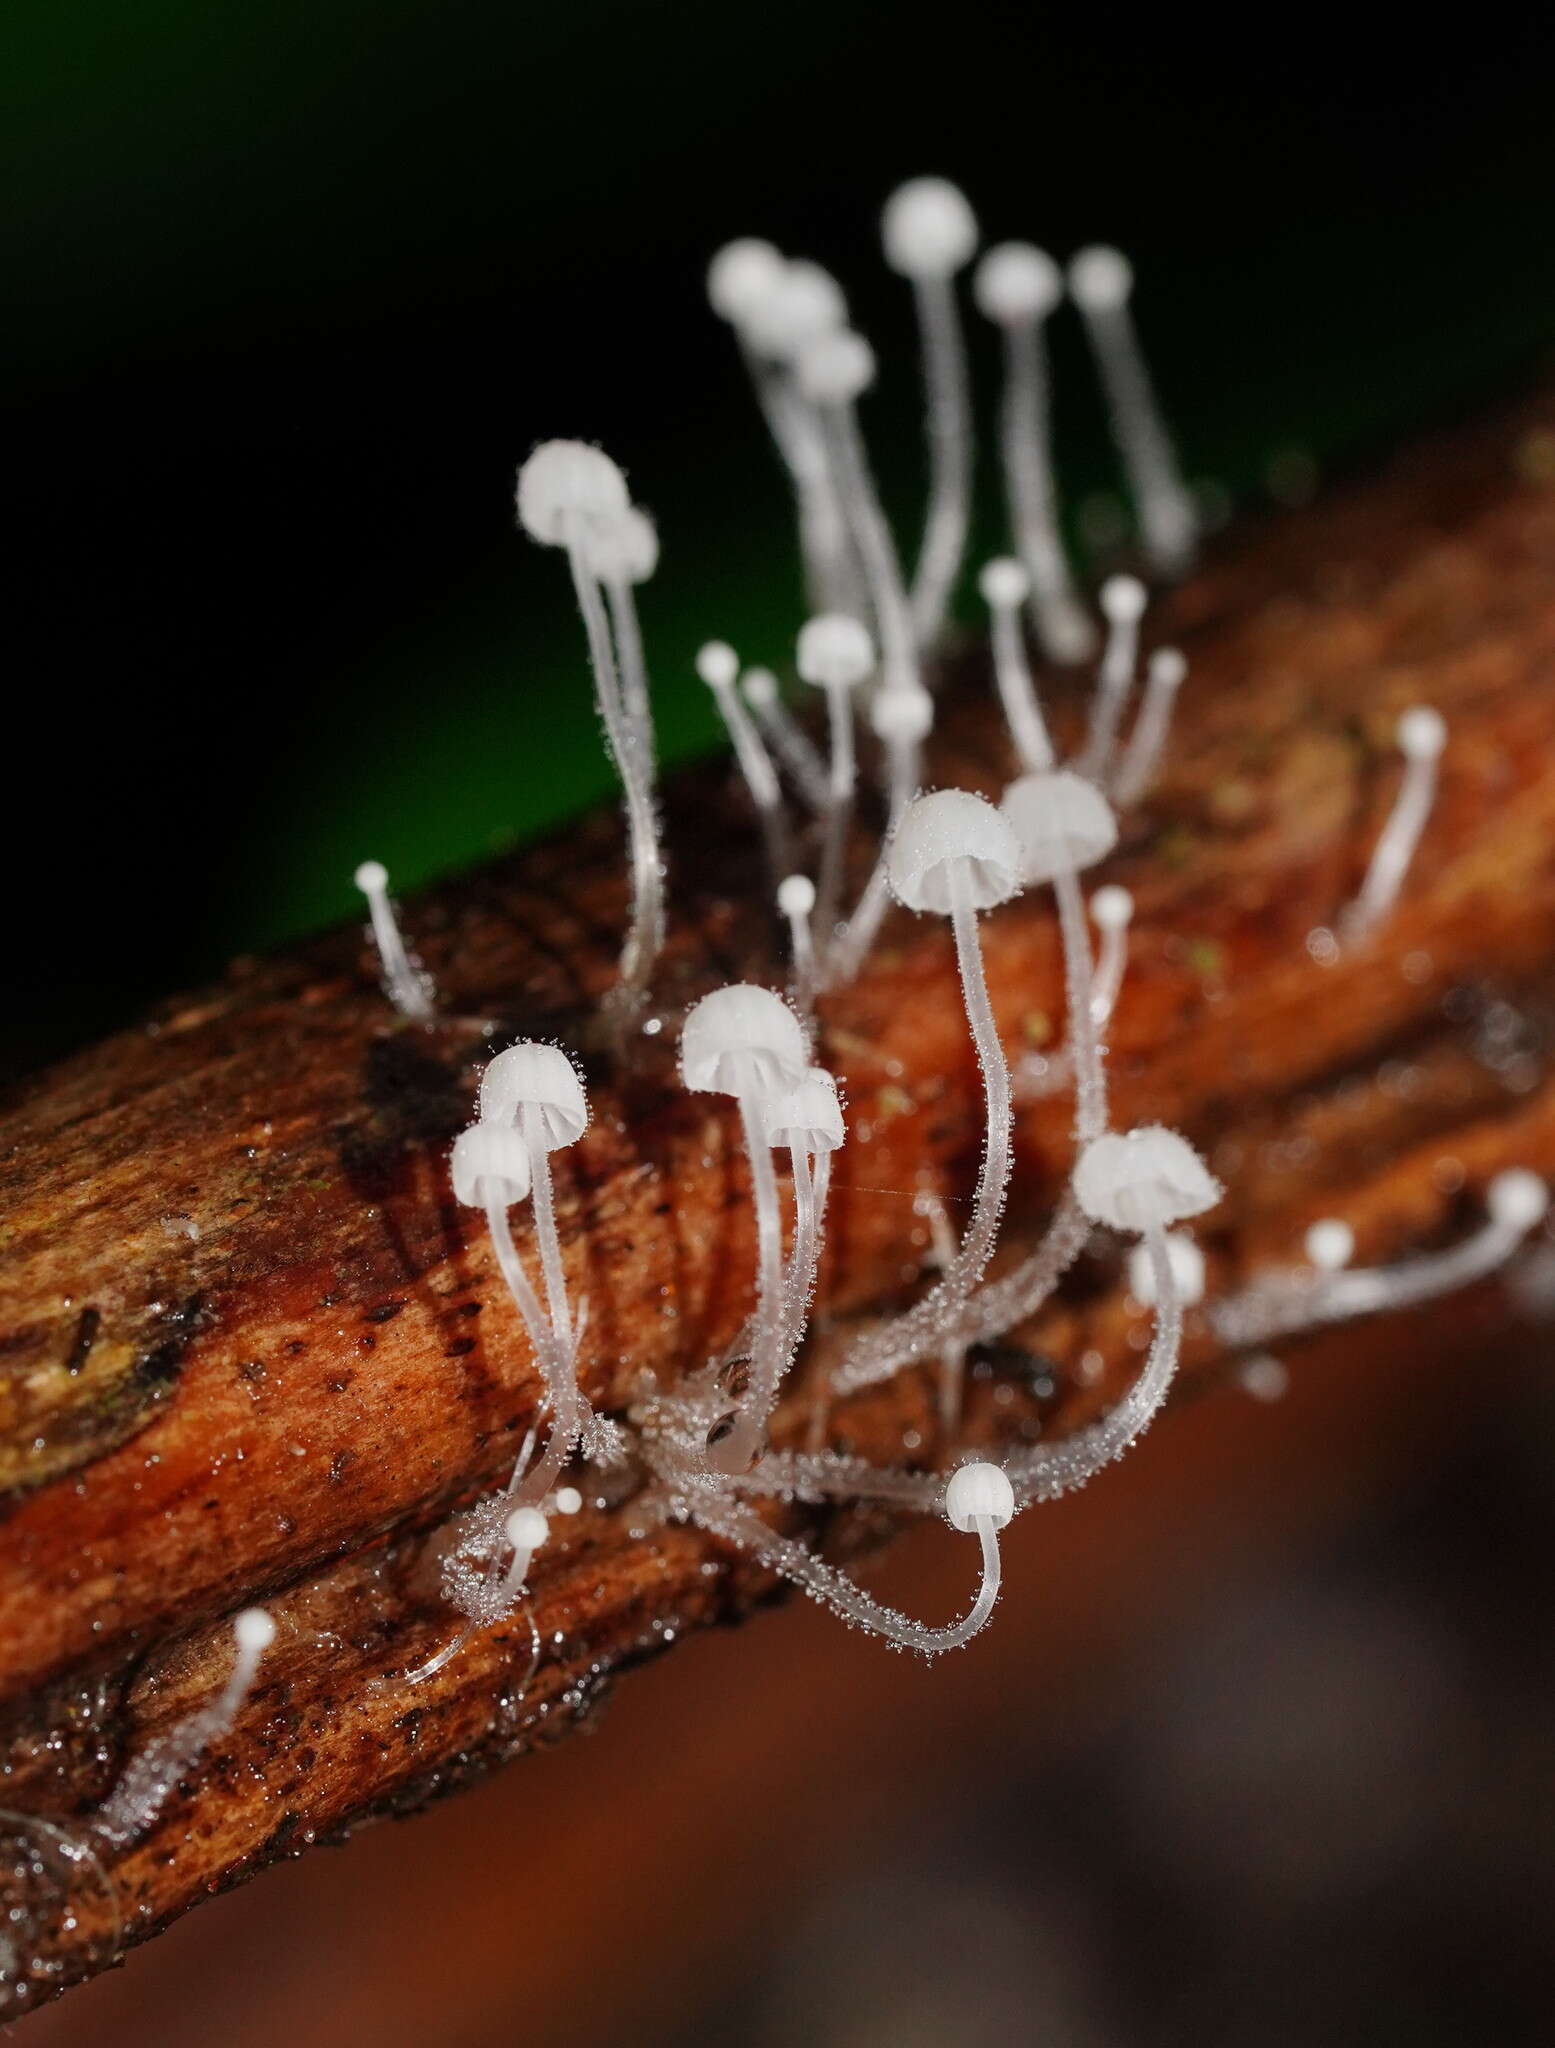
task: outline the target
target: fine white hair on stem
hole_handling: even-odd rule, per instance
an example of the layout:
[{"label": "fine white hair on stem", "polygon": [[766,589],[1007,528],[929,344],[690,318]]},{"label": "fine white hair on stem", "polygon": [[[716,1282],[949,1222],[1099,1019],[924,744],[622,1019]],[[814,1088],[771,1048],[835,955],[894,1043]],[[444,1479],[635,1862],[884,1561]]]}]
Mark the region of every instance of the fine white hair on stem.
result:
[{"label": "fine white hair on stem", "polygon": [[855,799],[856,765],[853,714],[853,695],[876,667],[875,648],[867,629],[847,615],[825,614],[808,620],[799,633],[796,658],[801,679],[825,693],[828,723],[828,753],[817,923],[823,951],[829,954],[839,916],[844,864]]},{"label": "fine white hair on stem", "polygon": [[817,264],[787,261],[770,243],[743,237],[717,252],[708,271],[708,295],[714,311],[732,325],[764,419],[794,489],[806,593],[811,604],[821,609],[857,601],[857,578],[849,538],[818,422],[796,393],[790,372],[795,352],[809,339],[846,323],[846,303],[834,280]]},{"label": "fine white hair on stem", "polygon": [[818,974],[812,927],[812,916],[816,901],[815,887],[807,876],[800,874],[786,876],[779,884],[777,894],[778,909],[788,924],[793,967],[795,999],[802,1012],[808,1016],[812,1007],[817,984]]},{"label": "fine white hair on stem", "polygon": [[1132,267],[1120,250],[1097,245],[1079,251],[1067,268],[1070,294],[1082,315],[1101,377],[1113,429],[1134,498],[1142,542],[1150,564],[1159,576],[1178,577],[1191,565],[1198,538],[1197,511],[1183,480],[1137,338],[1130,307],[1133,285]]},{"label": "fine white hair on stem", "polygon": [[1014,1453],[1006,1466],[1018,1502],[1048,1500],[1081,1486],[1135,1442],[1164,1403],[1180,1355],[1184,1277],[1202,1287],[1198,1261],[1173,1248],[1171,1225],[1214,1206],[1222,1190],[1193,1148],[1175,1132],[1148,1125],[1123,1134],[1108,1132],[1084,1147],[1072,1178],[1075,1198],[1089,1221],[1139,1237],[1144,1266],[1130,1264],[1130,1289],[1154,1311],[1154,1331],[1145,1364],[1129,1394],[1099,1422],[1060,1443]]},{"label": "fine white hair on stem", "polygon": [[928,511],[911,596],[913,624],[920,647],[933,643],[942,627],[964,556],[970,517],[972,462],[971,410],[966,350],[953,279],[975,253],[979,232],[971,207],[959,189],[944,179],[920,176],[900,186],[887,201],[881,226],[887,262],[913,286],[923,354],[930,478]]},{"label": "fine white hair on stem", "polygon": [[1028,571],[1014,558],[996,558],[985,565],[979,579],[980,592],[991,613],[995,679],[1006,721],[1022,770],[1047,770],[1055,766],[1055,756],[1026,655],[1021,626],[1021,613],[1031,587]]},{"label": "fine white hair on stem", "polygon": [[413,1021],[425,1021],[433,1015],[431,978],[412,960],[403,940],[389,895],[387,870],[381,862],[371,859],[360,864],[354,872],[355,884],[367,900],[372,932],[381,967],[384,988],[397,1012]]},{"label": "fine white hair on stem", "polygon": [[890,842],[888,871],[891,888],[907,909],[949,916],[968,1024],[984,1083],[985,1127],[981,1166],[970,1219],[958,1251],[931,1290],[902,1314],[863,1332],[849,1347],[832,1378],[835,1391],[845,1394],[887,1375],[911,1358],[929,1355],[956,1327],[958,1316],[992,1257],[1011,1167],[1011,1088],[1009,1071],[989,1001],[977,922],[979,912],[1006,900],[1020,889],[1020,848],[1006,819],[983,799],[963,790],[942,790],[918,797],[905,811]]},{"label": "fine white hair on stem", "polygon": [[1112,788],[1113,799],[1120,808],[1134,805],[1151,788],[1164,754],[1178,692],[1187,672],[1186,660],[1178,649],[1167,647],[1155,650],[1148,660],[1145,691],[1136,721],[1116,770]]},{"label": "fine white hair on stem", "polygon": [[[462,1204],[483,1209],[503,1280],[528,1332],[551,1412],[551,1429],[545,1456],[527,1473],[521,1455],[508,1486],[525,1503],[546,1494],[583,1431],[588,1414],[577,1384],[577,1353],[582,1331],[581,1313],[575,1320],[569,1303],[555,1215],[551,1153],[576,1143],[588,1126],[589,1112],[584,1090],[570,1059],[554,1046],[524,1041],[495,1056],[482,1074],[479,1121],[456,1140],[451,1163],[455,1196]],[[509,1209],[528,1195],[531,1202],[546,1305],[544,1311],[512,1239]]]},{"label": "fine white hair on stem", "polygon": [[[1380,1268],[1353,1268],[1345,1260],[1326,1266],[1316,1257],[1310,1232],[1306,1249],[1311,1263],[1304,1268],[1288,1268],[1255,1279],[1247,1288],[1214,1303],[1209,1312],[1216,1335],[1228,1346],[1242,1348],[1352,1318],[1414,1306],[1457,1290],[1497,1270],[1544,1219],[1548,1209],[1548,1189],[1538,1176],[1521,1168],[1499,1173],[1486,1187],[1486,1221],[1458,1245]],[[1336,1235],[1327,1249],[1332,1257],[1345,1248]]]},{"label": "fine white hair on stem", "polygon": [[1433,708],[1418,705],[1405,712],[1398,721],[1396,738],[1404,759],[1404,768],[1395,803],[1376,845],[1360,893],[1340,918],[1341,935],[1348,944],[1361,943],[1389,915],[1398,897],[1434,802],[1440,757],[1448,735],[1444,718]]},{"label": "fine white hair on stem", "polygon": [[1108,1119],[1105,1068],[1092,1005],[1094,976],[1084,902],[1078,875],[1108,855],[1117,841],[1117,824],[1109,806],[1094,784],[1067,769],[1024,775],[1006,789],[1001,807],[1019,845],[1023,880],[1028,887],[1050,881],[1057,905],[1064,962],[1069,1053],[1076,1084],[1075,1138],[1082,1147],[1101,1135]]},{"label": "fine white hair on stem", "polygon": [[1109,629],[1093,695],[1085,745],[1073,765],[1078,772],[1101,786],[1106,780],[1121,718],[1134,681],[1137,659],[1139,626],[1148,600],[1144,584],[1130,575],[1116,575],[1105,581],[1098,596]]},{"label": "fine white hair on stem", "polygon": [[774,877],[785,875],[790,868],[787,820],[777,774],[762,737],[735,688],[740,663],[734,649],[722,641],[705,642],[696,657],[696,672],[711,691],[732,744],[736,760],[758,815]]},{"label": "fine white hair on stem", "polygon": [[[1128,959],[1128,934],[1134,911],[1132,894],[1116,883],[1095,890],[1089,900],[1089,914],[1100,938],[1091,979],[1090,1013],[1099,1040],[1110,1023],[1121,989]],[[1016,1096],[1023,1100],[1039,1099],[1057,1093],[1069,1083],[1074,1071],[1072,1047],[1067,1042],[1048,1054],[1030,1054],[1021,1062],[1016,1074]]]},{"label": "fine white hair on stem", "polygon": [[740,692],[769,749],[807,805],[818,813],[825,810],[828,798],[827,769],[810,738],[785,704],[776,675],[765,666],[746,669],[740,680]]},{"label": "fine white hair on stem", "polygon": [[881,690],[875,696],[869,712],[870,724],[883,745],[887,763],[887,820],[881,850],[858,903],[829,950],[829,983],[847,982],[857,974],[873,944],[892,897],[888,870],[890,844],[917,782],[922,745],[933,725],[934,699],[922,686],[913,689]]},{"label": "fine white hair on stem", "polygon": [[1011,242],[987,250],[974,275],[974,296],[981,312],[1001,329],[1004,349],[1004,385],[1000,416],[1000,439],[1005,491],[1016,549],[1030,577],[1034,626],[1047,656],[1068,665],[1092,658],[1096,644],[1095,628],[1076,590],[1061,534],[1051,447],[1046,321],[1063,297],[1062,273],[1051,257],[1031,244]]},{"label": "fine white hair on stem", "polygon": [[821,334],[806,342],[796,356],[795,373],[799,390],[821,422],[839,499],[861,563],[879,640],[884,689],[917,690],[921,685],[916,641],[896,545],[878,497],[856,415],[856,401],[874,381],[876,361],[866,340],[845,328]]},{"label": "fine white hair on stem", "polygon": [[[623,790],[631,855],[633,910],[622,961],[621,1001],[629,1014],[645,999],[663,936],[662,871],[652,785],[652,757],[646,684],[629,585],[654,569],[658,547],[650,524],[630,507],[623,473],[603,451],[581,442],[555,440],[540,444],[519,470],[515,502],[520,523],[536,542],[565,550],[584,628],[599,714]],[[607,608],[602,567],[617,586],[617,624],[624,627],[629,659],[637,663],[632,702],[625,695]]]},{"label": "fine white hair on stem", "polygon": [[[752,984],[735,984],[714,991],[691,1008],[683,1026],[680,1053],[682,1082],[688,1090],[727,1094],[737,1102],[749,1170],[757,1239],[756,1306],[753,1324],[750,1384],[776,1387],[785,1334],[781,1219],[765,1113],[771,1098],[797,1086],[809,1065],[804,1033],[794,1012],[773,992]],[[756,1453],[756,1431],[746,1410],[736,1417],[722,1419],[708,1435],[707,1454],[714,1469],[744,1470]]]},{"label": "fine white hair on stem", "polygon": [[665,935],[663,873],[655,790],[655,747],[646,664],[633,587],[652,576],[658,561],[657,535],[650,518],[637,507],[628,506],[622,513],[594,521],[587,530],[585,550],[589,567],[605,591],[619,672],[620,698],[600,697],[600,709],[608,741],[623,783],[632,873],[632,920],[622,959],[620,1000],[630,1013],[644,1002]]},{"label": "fine white hair on stem", "polygon": [[264,1608],[253,1607],[242,1610],[233,1620],[234,1661],[225,1684],[215,1700],[196,1710],[134,1758],[92,1820],[93,1831],[119,1847],[134,1841],[153,1824],[180,1781],[214,1743],[229,1733],[256,1679],[261,1660],[275,1638],[275,1622]]},{"label": "fine white hair on stem", "polygon": [[926,1626],[871,1598],[843,1572],[822,1560],[802,1542],[778,1534],[746,1503],[722,1497],[710,1490],[686,1486],[678,1495],[679,1510],[694,1522],[778,1572],[851,1625],[879,1635],[894,1646],[931,1657],[965,1644],[985,1625],[992,1612],[1001,1582],[998,1534],[1015,1509],[1008,1481],[997,1466],[961,1468],[973,1475],[958,1492],[955,1527],[977,1535],[981,1549],[981,1578],[976,1598],[961,1621],[938,1628]]}]

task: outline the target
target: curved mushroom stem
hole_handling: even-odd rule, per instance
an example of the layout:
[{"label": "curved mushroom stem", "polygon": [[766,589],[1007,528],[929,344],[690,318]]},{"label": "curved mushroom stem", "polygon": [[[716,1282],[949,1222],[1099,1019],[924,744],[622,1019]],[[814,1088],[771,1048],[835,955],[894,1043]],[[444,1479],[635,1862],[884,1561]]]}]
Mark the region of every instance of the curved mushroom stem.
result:
[{"label": "curved mushroom stem", "polygon": [[1120,1457],[1150,1424],[1165,1400],[1179,1357],[1182,1328],[1182,1300],[1172,1268],[1166,1234],[1158,1225],[1141,1232],[1152,1270],[1155,1295],[1153,1336],[1145,1364],[1129,1393],[1105,1417],[1058,1444],[1013,1453],[1005,1467],[1019,1502],[1049,1501],[1082,1486],[1108,1463]]},{"label": "curved mushroom stem", "polygon": [[1158,404],[1127,301],[1099,306],[1082,302],[1081,309],[1105,392],[1112,428],[1135,501],[1141,537],[1152,566],[1164,576],[1180,577],[1191,565],[1198,537],[1198,522],[1193,500],[1182,480],[1175,453]]},{"label": "curved mushroom stem", "polygon": [[1224,1344],[1239,1348],[1354,1318],[1413,1306],[1459,1289],[1496,1271],[1522,1243],[1532,1225],[1521,1219],[1491,1216],[1461,1244],[1385,1267],[1326,1270],[1308,1268],[1271,1275],[1214,1304],[1208,1313],[1216,1335]]},{"label": "curved mushroom stem", "polygon": [[1117,807],[1126,808],[1138,802],[1154,781],[1164,754],[1182,673],[1177,661],[1163,661],[1158,654],[1149,665],[1144,697],[1133,729],[1126,744],[1113,779],[1112,792]]},{"label": "curved mushroom stem", "polygon": [[1005,384],[1000,417],[1005,483],[1016,550],[1031,579],[1031,606],[1038,635],[1049,658],[1069,665],[1092,657],[1096,645],[1096,630],[1075,588],[1059,530],[1049,434],[1048,380],[1044,326],[1039,320],[1005,326]]},{"label": "curved mushroom stem", "polygon": [[751,1507],[698,1489],[681,1495],[685,1513],[702,1528],[743,1550],[783,1576],[846,1621],[883,1637],[895,1646],[931,1657],[967,1643],[989,1620],[1000,1587],[1001,1567],[997,1528],[991,1518],[979,1517],[975,1525],[981,1548],[981,1580],[975,1600],[961,1621],[938,1628],[928,1627],[872,1599],[841,1571],[825,1563],[804,1545],[773,1530]]},{"label": "curved mushroom stem", "polygon": [[1392,909],[1405,879],[1434,802],[1439,770],[1438,753],[1407,756],[1397,799],[1375,847],[1359,894],[1340,916],[1342,938],[1351,945],[1362,942]]},{"label": "curved mushroom stem", "polygon": [[913,625],[896,547],[877,494],[853,404],[835,403],[817,408],[838,493],[862,566],[878,632],[884,688],[916,688],[920,681]]},{"label": "curved mushroom stem", "polygon": [[761,1099],[747,1088],[738,1097],[757,1228],[757,1301],[752,1330],[752,1355],[747,1384],[727,1435],[707,1448],[708,1463],[713,1470],[724,1473],[745,1471],[755,1456],[781,1371],[785,1332],[781,1220],[771,1150],[766,1141]]},{"label": "curved mushroom stem", "polygon": [[773,887],[793,868],[786,812],[777,773],[758,729],[734,687],[733,677],[714,676],[709,679],[709,687],[726,726],[738,765],[759,817]]},{"label": "curved mushroom stem", "polygon": [[1082,1147],[1105,1131],[1108,1117],[1106,1079],[1093,1008],[1093,965],[1083,896],[1077,876],[1072,871],[1053,877],[1064,956],[1069,1043],[1076,1084],[1075,1131],[1077,1144]]},{"label": "curved mushroom stem", "polygon": [[759,356],[742,338],[740,344],[762,413],[794,488],[807,603],[812,612],[842,611],[856,614],[860,607],[859,579],[850,548],[848,524],[831,471],[824,434],[813,412],[795,393],[787,367]]},{"label": "curved mushroom stem", "polygon": [[774,679],[770,694],[759,694],[752,686],[749,671],[742,685],[746,703],[772,754],[776,755],[798,794],[813,811],[824,814],[829,800],[828,771],[810,737],[778,693]]},{"label": "curved mushroom stem", "polygon": [[1085,745],[1073,764],[1077,772],[1102,786],[1109,768],[1122,715],[1135,676],[1139,633],[1139,617],[1129,611],[1109,618],[1108,633],[1093,695]]},{"label": "curved mushroom stem", "polygon": [[[595,683],[597,705],[623,790],[629,840],[633,890],[631,921],[621,960],[621,1001],[628,1013],[638,1007],[645,997],[664,937],[663,876],[652,784],[651,750],[637,739],[637,718],[623,698],[607,616],[599,585],[585,562],[576,516],[570,516],[567,555],[586,636]],[[647,716],[645,679],[642,684],[644,720]]]},{"label": "curved mushroom stem", "polygon": [[970,515],[972,444],[966,351],[951,275],[918,275],[912,279],[922,340],[928,407],[927,417],[930,465],[930,495],[925,527],[911,595],[913,625],[919,647],[927,647],[938,637],[964,556]]},{"label": "curved mushroom stem", "polygon": [[951,922],[968,1022],[982,1072],[986,1114],[985,1144],[971,1218],[957,1253],[932,1290],[902,1314],[863,1333],[850,1348],[833,1376],[834,1391],[847,1393],[891,1375],[904,1364],[938,1350],[958,1329],[961,1310],[986,1268],[995,1243],[1011,1166],[1011,1088],[1009,1071],[991,1009],[983,967],[976,912],[972,909],[963,874],[955,869],[952,881]]}]

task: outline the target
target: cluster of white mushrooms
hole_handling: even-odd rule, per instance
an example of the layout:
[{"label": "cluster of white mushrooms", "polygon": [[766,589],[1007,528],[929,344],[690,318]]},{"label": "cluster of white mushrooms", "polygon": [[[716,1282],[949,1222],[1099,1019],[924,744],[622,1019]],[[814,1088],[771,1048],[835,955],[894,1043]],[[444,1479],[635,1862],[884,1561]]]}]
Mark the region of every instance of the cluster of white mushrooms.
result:
[{"label": "cluster of white mushrooms", "polygon": [[[1079,1486],[1134,1442],[1163,1404],[1179,1357],[1184,1310],[1204,1298],[1206,1261],[1181,1224],[1214,1205],[1221,1190],[1190,1143],[1163,1127],[1111,1130],[1104,1039],[1124,984],[1133,900],[1118,884],[1083,885],[1118,842],[1118,814],[1146,796],[1164,755],[1187,663],[1169,646],[1139,662],[1147,583],[1127,574],[1103,582],[1094,620],[1064,549],[1050,446],[1046,324],[1068,296],[1085,324],[1135,508],[1143,567],[1165,581],[1191,565],[1198,526],[1131,322],[1132,269],[1119,251],[1090,247],[1061,267],[1029,243],[998,244],[976,263],[971,295],[1003,336],[1004,380],[999,442],[1013,550],[980,571],[1012,770],[998,805],[967,789],[922,789],[923,752],[937,712],[929,667],[964,566],[972,490],[971,403],[956,278],[977,253],[978,227],[964,195],[942,179],[915,179],[894,193],[882,217],[886,261],[912,284],[922,341],[930,492],[921,545],[910,577],[877,493],[857,409],[876,364],[828,273],[751,238],[731,243],[712,260],[708,298],[733,332],[794,496],[809,616],[797,631],[794,671],[824,702],[819,735],[787,705],[778,677],[715,639],[697,656],[758,822],[792,959],[787,991],[740,984],[713,990],[677,1020],[652,1005],[665,910],[649,690],[632,589],[656,568],[655,531],[608,456],[580,442],[542,443],[518,473],[518,520],[534,540],[564,549],[584,623],[599,712],[624,791],[633,905],[613,1014],[624,1035],[678,1025],[684,1087],[730,1097],[739,1119],[755,1223],[754,1307],[736,1343],[673,1389],[646,1388],[618,1428],[592,1414],[577,1385],[581,1314],[568,1305],[552,1205],[549,1154],[581,1136],[589,1116],[577,1070],[557,1048],[522,1043],[495,1057],[482,1080],[479,1120],[453,1148],[456,1196],[479,1210],[547,1391],[545,1452],[530,1437],[504,1492],[467,1515],[445,1565],[444,1590],[467,1624],[426,1670],[518,1603],[572,1458],[638,1462],[640,1516],[689,1520],[761,1560],[853,1623],[927,1655],[962,1644],[988,1620],[999,1585],[998,1532],[1020,1508]],[[804,1340],[824,1233],[831,1163],[846,1128],[816,1003],[860,973],[891,903],[948,920],[985,1107],[981,1170],[960,1237],[931,1202],[938,1272],[909,1307],[859,1328],[811,1394],[806,1448],[770,1448],[768,1429]],[[825,1449],[830,1403],[916,1366],[938,1365],[941,1420],[955,1437],[968,1350],[1032,1317],[1098,1230],[1128,1238],[1127,1287],[1155,1324],[1142,1370],[1114,1410],[1069,1439],[931,1470],[881,1467]],[[1543,1183],[1513,1172],[1491,1184],[1489,1223],[1464,1246],[1390,1270],[1351,1271],[1349,1231],[1335,1219],[1309,1235],[1308,1261],[1207,1305],[1211,1328],[1235,1349],[1458,1287],[1506,1258],[1545,1212]],[[934,1629],[891,1611],[762,1515],[760,1501],[876,1500],[940,1515],[981,1544],[981,1586],[962,1620]],[[1025,889],[1051,888],[1062,945],[1067,1019],[1062,1044],[1009,1066],[983,976],[979,919]],[[1406,772],[1359,897],[1336,915],[1334,944],[1361,945],[1391,911],[1429,815],[1446,727],[1434,709],[1414,707],[1398,726]],[[1012,1162],[1012,1100],[1073,1091],[1074,1170],[1043,1236],[1023,1258],[995,1259]],[[1027,630],[1050,661],[1097,663],[1087,728],[1071,761],[1059,762],[1028,657]],[[395,928],[381,868],[362,869],[389,995],[409,1017],[425,1016],[431,993]],[[873,867],[850,905],[848,857],[862,803],[860,756],[877,763],[883,827]],[[515,1247],[509,1211],[531,1204],[540,1287]]]}]

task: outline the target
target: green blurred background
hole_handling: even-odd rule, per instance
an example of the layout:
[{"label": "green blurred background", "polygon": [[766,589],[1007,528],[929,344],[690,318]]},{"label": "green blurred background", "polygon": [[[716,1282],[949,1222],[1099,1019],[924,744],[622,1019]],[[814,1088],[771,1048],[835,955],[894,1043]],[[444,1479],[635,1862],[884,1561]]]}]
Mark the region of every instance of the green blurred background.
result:
[{"label": "green blurred background", "polygon": [[[5,243],[14,296],[6,387],[22,542],[9,801],[13,981],[0,1058],[14,1072],[113,1027],[168,989],[352,909],[354,862],[378,854],[403,888],[573,812],[609,784],[563,575],[511,530],[512,470],[537,437],[595,437],[620,458],[662,527],[663,567],[644,604],[666,754],[675,759],[716,743],[688,657],[712,633],[780,664],[800,615],[786,497],[728,344],[701,298],[706,255],[728,235],[757,231],[835,268],[885,367],[866,420],[890,500],[910,530],[921,484],[909,308],[874,242],[879,202],[902,176],[939,170],[965,183],[990,236],[1030,235],[1061,255],[1089,238],[1118,240],[1137,258],[1140,320],[1193,475],[1220,478],[1240,505],[1263,497],[1271,458],[1297,448],[1327,467],[1517,377],[1555,334],[1547,18],[1479,12],[1449,41],[1317,10],[1225,30],[1164,11],[963,7],[937,14],[809,0],[758,13],[708,5],[523,7],[406,0],[239,8],[143,3],[13,11]],[[1113,481],[1088,365],[1069,333],[1058,347],[1064,476],[1075,503]],[[983,545],[998,542],[998,501],[984,472]],[[989,391],[994,352],[978,334],[979,377]]]}]

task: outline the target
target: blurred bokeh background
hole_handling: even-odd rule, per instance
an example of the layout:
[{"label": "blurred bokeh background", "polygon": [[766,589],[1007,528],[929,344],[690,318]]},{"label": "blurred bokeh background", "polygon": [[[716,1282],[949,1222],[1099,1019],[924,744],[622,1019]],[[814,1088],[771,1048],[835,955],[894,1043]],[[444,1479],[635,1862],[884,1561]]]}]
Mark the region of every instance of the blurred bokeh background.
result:
[{"label": "blurred bokeh background", "polygon": [[[6,803],[11,999],[0,1016],[0,1072],[23,1072],[126,1021],[166,990],[353,909],[352,866],[374,853],[402,887],[567,816],[608,786],[564,577],[511,529],[512,470],[535,438],[576,433],[605,443],[660,521],[664,565],[644,604],[665,752],[688,756],[717,738],[689,656],[712,633],[781,665],[798,617],[786,493],[701,280],[712,247],[753,231],[832,266],[884,361],[866,421],[890,502],[910,522],[921,478],[909,307],[876,251],[878,204],[904,175],[940,170],[964,182],[991,237],[1120,241],[1137,260],[1140,322],[1192,476],[1217,482],[1229,508],[1297,516],[1312,479],[1525,377],[1555,341],[1549,19],[1486,8],[1446,29],[1347,9],[1211,23],[1172,9],[901,8],[796,0],[777,10],[425,0],[17,4],[9,33],[7,433],[20,526]],[[1554,1422],[1537,1346],[1424,1369],[1403,1324],[1397,1359],[1316,1366],[1278,1411],[1237,1399],[1166,1426],[1108,1487],[1022,1526],[1000,1628],[929,1675],[797,1608],[633,1678],[600,1731],[436,1814],[270,1876],[20,2030],[27,2042],[472,2048],[534,2036],[592,2042],[1223,2044],[1536,2042],[1549,2010],[1555,1775],[1545,1589]],[[1058,334],[1059,448],[1078,542],[1103,555],[1116,484],[1084,351]],[[887,1570],[904,1602],[954,1604],[960,1583],[926,1531]],[[983,540],[998,539],[998,498],[984,475]]]},{"label": "blurred bokeh background", "polygon": [[[1555,268],[1547,260],[1552,32],[1539,10],[1484,10],[1450,39],[1320,6],[1283,19],[1269,41],[1169,10],[963,5],[941,16],[838,0],[791,0],[771,16],[695,0],[656,7],[443,0],[19,4],[11,12],[3,250],[11,286],[7,438],[22,533],[7,791],[12,979],[28,1000],[5,1008],[0,1058],[13,1071],[96,1036],[229,958],[348,912],[355,862],[375,853],[402,887],[569,814],[608,785],[563,575],[512,530],[512,472],[534,440],[561,432],[603,441],[661,522],[664,567],[644,599],[661,730],[672,758],[713,743],[715,727],[688,658],[714,632],[772,663],[790,648],[797,600],[785,490],[701,281],[708,253],[733,233],[760,232],[835,269],[885,366],[866,418],[891,502],[911,521],[922,478],[908,293],[878,260],[878,205],[902,176],[933,169],[963,180],[991,237],[1030,236],[1063,255],[1087,239],[1116,239],[1136,256],[1141,326],[1192,471],[1246,505],[1473,397],[1516,373],[1555,333]],[[1072,510],[1116,485],[1089,369],[1073,332],[1058,334],[1061,450]],[[998,497],[984,471],[985,541],[998,536]],[[996,352],[977,334],[985,392]]]}]

